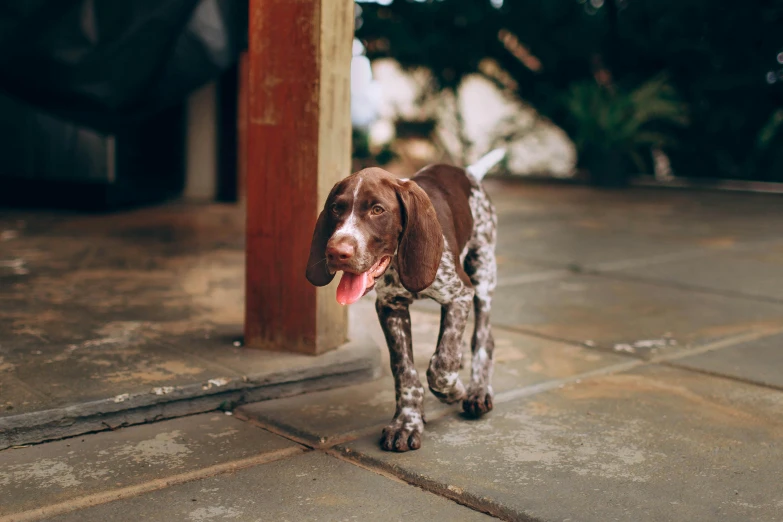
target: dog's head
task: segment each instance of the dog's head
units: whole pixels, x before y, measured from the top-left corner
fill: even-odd
[[[336,184],[330,193],[315,226],[306,273],[307,278],[315,287],[329,284],[338,270],[344,273],[337,292],[337,301],[346,305],[355,302],[373,287],[376,279],[385,273],[395,253],[397,257],[396,265],[402,285],[411,292],[418,292],[430,286],[435,278],[443,250],[443,237],[434,207],[426,193],[413,181],[397,179],[389,173],[379,168],[369,168],[355,173]]]

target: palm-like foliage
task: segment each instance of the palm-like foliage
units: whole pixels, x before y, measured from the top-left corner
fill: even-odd
[[[664,149],[675,145],[675,141],[666,130],[672,126],[685,126],[688,122],[686,108],[678,99],[675,91],[664,76],[658,76],[629,91],[607,88],[593,81],[583,81],[572,84],[563,98],[564,116],[563,124],[575,143],[582,166],[589,165],[593,157],[614,154],[633,161],[640,170],[646,169],[642,154],[654,148]]]

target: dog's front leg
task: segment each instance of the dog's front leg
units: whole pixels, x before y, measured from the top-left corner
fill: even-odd
[[[437,398],[442,402],[450,404],[463,400],[466,394],[464,386],[459,377],[458,372],[461,366],[462,354],[462,340],[468,317],[473,292],[469,287],[463,286],[459,294],[449,303],[442,305],[440,332],[436,351],[431,359],[427,374],[430,389]]]
[[[396,411],[393,420],[383,431],[381,445],[384,450],[401,452],[418,449],[421,445],[421,437],[424,428],[423,413],[423,404],[424,390],[416,370],[414,367],[409,302],[384,302],[379,299],[376,303],[376,311],[388,345],[391,367],[395,383],[396,401]]]

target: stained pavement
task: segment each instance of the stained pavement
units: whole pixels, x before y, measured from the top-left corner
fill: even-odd
[[[223,408],[247,401],[260,400],[374,378],[379,370],[379,351],[358,328],[352,334],[355,341],[321,357],[250,350],[241,346],[244,310],[244,210],[235,205],[192,206],[173,204],[104,215],[0,211],[0,448]]]
[[[404,454],[383,453],[378,446],[380,430],[394,412],[394,395],[384,352],[382,377],[365,383],[240,406],[230,413],[212,412],[0,451],[0,520],[473,520],[486,519],[560,521],[783,521],[783,233],[783,199],[769,195],[636,189],[622,192],[598,192],[582,187],[537,186],[495,181],[489,186],[500,213],[499,286],[493,310],[497,351],[495,411],[479,421],[467,420],[455,408],[427,399],[428,422],[421,450]],[[437,336],[438,309],[424,302],[413,311],[414,347],[417,366],[425,367]],[[352,323],[366,325],[375,343],[382,343],[369,296],[351,309]]]

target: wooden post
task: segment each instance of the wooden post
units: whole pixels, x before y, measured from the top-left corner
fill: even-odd
[[[346,342],[347,311],[336,303],[334,284],[317,290],[305,279],[305,271],[314,224],[325,199],[334,183],[349,174],[351,162],[350,73],[354,19],[353,0],[250,0],[249,25],[246,199],[247,209],[245,344],[251,347],[318,354],[333,349]]]

